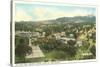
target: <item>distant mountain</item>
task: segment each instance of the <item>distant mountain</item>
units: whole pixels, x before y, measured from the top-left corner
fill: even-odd
[[[45,24],[44,27],[46,24],[65,24],[72,23],[70,24],[82,23],[89,24],[87,23],[91,24],[89,23],[95,23],[96,21],[96,17],[94,16],[78,16],[76,17],[62,17],[55,19],[50,20],[36,21],[25,21],[15,22],[15,30],[22,30],[27,31],[31,31],[35,30],[35,29],[40,27],[40,28],[44,26],[42,24]],[[42,26],[41,27],[41,25],[42,25]]]
[[[77,16],[75,17],[65,17],[57,18],[56,21],[62,23],[73,23],[71,22],[75,23],[88,22],[93,22],[93,24],[96,20],[95,16]]]
[[[50,20],[36,21],[19,21],[25,23],[27,22],[30,23],[39,23],[46,24],[59,23],[80,23],[84,22],[91,23],[95,23],[96,21],[96,17],[94,16],[88,15],[90,16],[82,16],[68,17],[62,17],[55,19]]]

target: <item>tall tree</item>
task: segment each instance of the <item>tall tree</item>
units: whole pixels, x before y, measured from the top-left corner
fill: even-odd
[[[19,43],[15,49],[15,56],[19,57],[20,59],[24,60],[25,63],[25,57],[27,54],[31,54],[32,52],[32,48],[28,45],[23,42],[25,41],[21,39],[20,41],[20,45]]]

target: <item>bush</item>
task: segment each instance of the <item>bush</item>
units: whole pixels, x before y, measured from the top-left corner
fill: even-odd
[[[48,53],[47,53],[46,57],[51,60],[62,60],[66,59],[66,55],[67,56],[65,52],[61,51],[56,51],[54,50],[52,51]]]
[[[96,48],[94,44],[90,49],[90,50],[94,57],[95,55],[96,57]]]

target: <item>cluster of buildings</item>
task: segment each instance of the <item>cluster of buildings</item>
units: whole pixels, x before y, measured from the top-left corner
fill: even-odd
[[[93,33],[96,33],[96,28],[95,28],[95,25],[92,28],[91,25],[83,25],[81,30],[79,30],[81,28],[77,29],[77,28],[72,29],[72,31],[75,31],[75,34],[74,33],[71,33],[69,35],[66,35],[66,32],[65,31],[62,31],[62,32],[56,32],[56,33],[53,33],[48,36],[47,36],[48,38],[53,38],[54,37],[57,40],[61,41],[63,43],[67,44],[67,43],[70,40],[76,41],[76,43],[75,46],[77,47],[78,45],[79,47],[83,45],[83,41],[88,40],[88,37],[90,37],[93,36]],[[31,45],[31,36],[33,38],[33,40],[37,40],[37,38],[45,38],[46,36],[45,36],[46,35],[46,32],[42,32],[41,34],[40,32],[30,32],[30,31],[17,31],[15,32],[15,35],[17,35],[17,36],[21,36],[21,37],[29,37],[29,41]],[[39,52],[40,52],[41,55],[40,56],[44,56],[38,45],[38,47],[36,46],[36,48],[38,48],[37,50],[40,50]],[[26,57],[33,57],[34,55],[31,55]],[[75,38],[75,35],[77,35],[77,38]],[[90,29],[87,30],[87,28],[90,28]],[[89,36],[87,37],[87,36]],[[30,45],[30,46],[32,46]],[[91,28],[90,27],[91,27]],[[35,47],[35,46],[34,46]]]
[[[75,33],[71,33],[68,35],[67,36],[65,31],[53,33],[52,34],[48,36],[48,38],[52,38],[53,36],[56,40],[60,40],[62,42],[67,44],[67,41],[71,40],[76,41],[78,46],[82,46],[82,41],[89,39],[87,37],[87,36],[90,37],[94,34],[92,33],[96,33],[96,31],[95,26],[94,26],[88,30],[86,29],[92,26],[90,25],[83,25],[81,30],[80,30],[76,28],[75,28],[71,31],[75,31]],[[42,38],[47,36],[45,36],[46,34],[46,32],[41,32],[43,33],[37,32],[23,31],[17,31],[16,30],[15,35],[19,36],[23,37],[21,36],[26,37],[32,37],[33,39],[36,38],[34,39],[38,38]],[[78,38],[75,38],[75,34],[77,37]]]

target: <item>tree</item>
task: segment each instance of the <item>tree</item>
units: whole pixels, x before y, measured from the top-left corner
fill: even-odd
[[[25,62],[25,57],[27,54],[31,54],[32,52],[32,48],[30,46],[26,45],[18,45],[15,49],[15,55],[19,57],[19,58],[24,60]]]
[[[69,40],[67,46],[66,51],[69,56],[74,57],[76,55],[77,49],[75,46],[76,42],[77,41]]]
[[[25,63],[25,57],[28,53],[28,55],[32,53],[32,49],[29,45],[25,44],[24,45],[24,40],[22,38],[20,41],[20,44],[17,45],[15,49],[15,56],[21,58],[19,59],[24,60]]]
[[[90,49],[90,50],[94,57],[95,55],[96,57],[96,48],[94,44]]]

